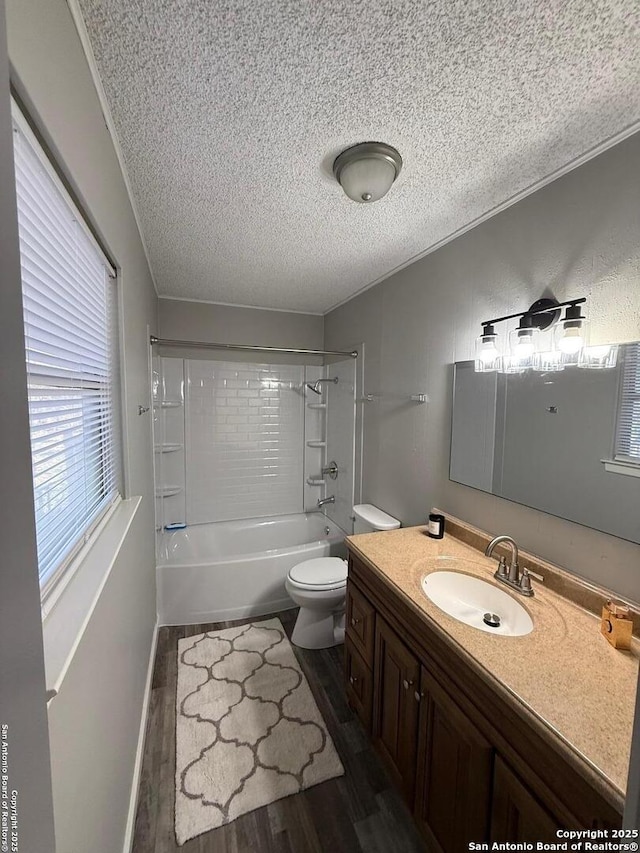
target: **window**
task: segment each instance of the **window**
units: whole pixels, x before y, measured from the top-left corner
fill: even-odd
[[[624,361],[622,367],[615,450],[615,459],[623,462],[640,464],[640,343],[626,344],[623,349],[624,353]]]
[[[14,145],[31,442],[39,574],[43,595],[53,587],[119,494],[120,464],[118,417],[116,293],[115,274],[54,171],[22,115],[14,107]]]

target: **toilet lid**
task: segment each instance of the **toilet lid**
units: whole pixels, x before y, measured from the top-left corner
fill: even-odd
[[[348,565],[344,559],[334,557],[311,559],[300,563],[293,567],[289,574],[290,579],[298,584],[318,587],[323,586],[335,586],[346,581]]]

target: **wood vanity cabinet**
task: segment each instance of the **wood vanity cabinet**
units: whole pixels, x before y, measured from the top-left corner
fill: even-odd
[[[420,716],[417,755],[417,785],[414,803],[414,815],[420,829],[430,843],[429,847],[438,851],[466,851],[470,840],[485,840],[488,834],[494,749],[471,720],[423,666],[420,681]]]
[[[501,758],[497,757],[495,762],[491,820],[491,841],[501,842],[506,841],[520,842],[534,839],[544,842],[558,842],[556,831],[559,827],[558,820],[543,807],[531,792],[518,778]]]
[[[372,715],[374,641],[375,613],[373,606],[354,584],[348,584],[346,600],[345,627],[345,683],[347,695],[351,707],[355,710],[367,732],[371,733]]]
[[[416,766],[415,749],[419,709],[415,696],[419,695],[420,665],[415,657],[382,618],[377,616],[375,632],[375,652],[373,730],[373,741],[409,803],[413,800],[415,789]]]
[[[621,815],[531,725],[523,720],[415,611],[360,559],[350,554],[345,645],[345,682],[348,700],[372,738],[374,744],[409,805],[430,850],[445,853],[468,852],[468,842],[511,841],[557,841],[556,831],[561,828],[612,828],[621,826]]]

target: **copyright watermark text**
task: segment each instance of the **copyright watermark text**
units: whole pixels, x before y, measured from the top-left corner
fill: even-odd
[[[607,830],[603,829],[593,830],[568,830],[560,829],[556,831],[557,841],[541,841],[533,840],[524,842],[469,842],[468,847],[469,851],[483,851],[513,853],[524,851],[528,853],[555,853],[555,851],[563,851],[579,853],[637,853],[639,831],[635,829],[628,830],[618,829]]]

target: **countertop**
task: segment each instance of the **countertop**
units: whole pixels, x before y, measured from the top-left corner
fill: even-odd
[[[513,704],[530,712],[527,716],[559,740],[568,757],[615,807],[621,809],[626,789],[640,654],[640,645],[635,639],[631,651],[615,650],[600,633],[600,619],[533,580],[535,595],[530,598],[512,594],[531,616],[535,627],[530,634],[518,637],[493,636],[456,620],[437,607],[422,591],[421,582],[427,573],[447,567],[437,558],[452,557],[465,560],[464,572],[481,578],[508,592],[508,588],[493,579],[497,562],[449,535],[440,540],[427,537],[424,526],[347,537],[347,545],[396,590],[412,608],[424,616],[432,628],[455,647],[478,673]]]

